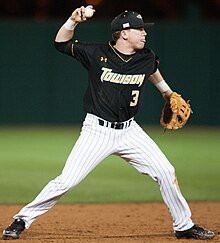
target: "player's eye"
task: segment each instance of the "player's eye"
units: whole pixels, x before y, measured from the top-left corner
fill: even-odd
[[[135,28],[140,31],[144,31],[145,30],[144,27],[138,27],[140,28]]]

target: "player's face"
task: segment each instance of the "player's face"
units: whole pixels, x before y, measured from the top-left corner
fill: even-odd
[[[144,46],[146,42],[146,36],[147,34],[144,28],[142,26],[141,28],[135,29],[128,29],[127,32],[128,37],[127,40],[130,45],[131,46],[132,46],[135,51],[139,50],[143,48],[144,48]]]

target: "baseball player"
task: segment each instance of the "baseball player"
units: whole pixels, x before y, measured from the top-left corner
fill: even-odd
[[[162,76],[158,68],[158,59],[152,50],[145,48],[147,34],[145,28],[151,27],[153,23],[144,23],[140,14],[132,11],[125,11],[113,19],[111,26],[113,41],[103,44],[85,43],[73,39],[75,27],[86,20],[86,8],[82,6],[74,11],[71,16],[58,31],[55,40],[55,46],[58,50],[80,62],[88,72],[88,86],[84,98],[84,108],[86,115],[80,135],[72,150],[60,175],[48,183],[34,200],[19,211],[14,217],[14,222],[3,231],[3,239],[17,239],[23,230],[30,227],[31,223],[48,210],[66,193],[74,187],[92,171],[103,159],[112,154],[118,155],[144,175],[148,175],[159,184],[162,197],[170,212],[173,222],[174,233],[177,238],[211,239],[215,236],[214,232],[203,229],[192,222],[190,208],[181,193],[178,186],[174,168],[156,144],[136,122],[135,118],[143,92],[143,86],[149,80],[158,88],[164,98],[168,100],[172,92],[173,92]],[[95,13],[93,6],[86,6],[91,9]],[[66,72],[65,67],[62,72]]]

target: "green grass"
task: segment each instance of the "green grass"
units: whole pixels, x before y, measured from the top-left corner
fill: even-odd
[[[52,126],[44,127],[36,126],[7,126],[0,126],[0,203],[26,203],[32,200],[40,191],[44,185],[59,174],[74,143],[79,135],[80,129],[76,127]],[[220,128],[196,127],[187,127],[177,131],[167,131],[163,137],[161,128],[145,127],[146,132],[151,136],[164,152],[176,169],[176,171],[182,191],[187,200],[220,200],[220,145],[219,141],[220,135]],[[161,197],[158,185],[150,177],[142,175],[124,161],[116,156],[110,156],[100,164],[77,186],[70,192],[62,198],[60,202],[64,203],[83,202],[132,202],[155,201],[161,201]]]

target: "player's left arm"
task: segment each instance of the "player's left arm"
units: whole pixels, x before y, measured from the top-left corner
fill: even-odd
[[[172,92],[173,92],[169,86],[164,79],[162,75],[159,70],[158,68],[155,72],[151,75],[150,76],[148,79],[156,86],[163,96],[165,100],[169,100],[169,98]]]
[[[175,93],[177,92],[173,92],[169,86],[165,81],[162,76],[159,70],[157,69],[148,79],[156,86],[163,96],[166,101],[166,103],[162,111],[161,119],[160,120],[160,124],[166,129],[173,129],[175,130],[181,128],[185,125],[189,118],[192,111],[188,100],[187,102],[180,96],[182,95]]]

